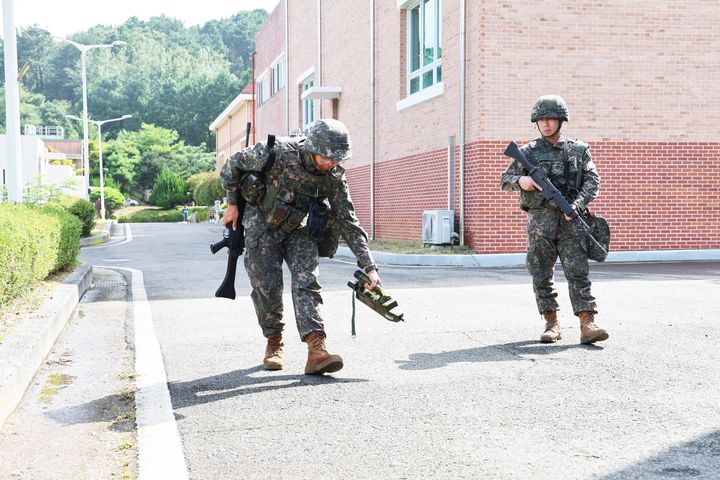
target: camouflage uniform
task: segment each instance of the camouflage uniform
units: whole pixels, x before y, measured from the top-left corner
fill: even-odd
[[[563,214],[554,201],[545,199],[536,191],[523,191],[517,181],[528,172],[519,161],[513,161],[501,176],[501,188],[506,191],[521,191],[520,205],[522,209],[528,212],[527,230],[528,234],[526,266],[533,278],[533,286],[539,313],[558,310],[557,295],[553,284],[555,263],[559,255],[568,284],[573,313],[588,311],[597,313],[595,299],[591,293],[587,252],[587,240],[575,222],[565,220]],[[529,160],[545,169],[554,185],[562,192],[571,192],[579,173],[580,185],[575,195],[565,195],[580,211],[597,196],[600,180],[586,143],[567,139],[561,136],[554,145],[542,138],[534,140],[521,148]],[[569,168],[566,174],[566,163]]]
[[[327,225],[342,236],[363,267],[374,263],[367,244],[368,238],[355,213],[343,167],[337,165],[327,173],[318,170],[308,152],[320,153],[339,161],[349,158],[349,143],[346,155],[323,151],[322,146],[303,136],[277,137],[273,150],[275,158],[271,168],[267,171],[269,152],[265,143],[259,143],[234,154],[226,162],[221,172],[221,181],[229,196],[229,203],[235,203],[240,192],[247,199],[244,182],[247,172],[264,172],[264,180],[256,201],[247,203],[242,221],[245,228],[246,240],[245,266],[253,289],[251,295],[263,334],[268,338],[280,335],[284,328],[282,299],[283,285],[282,262],[286,262],[291,273],[292,295],[297,326],[302,341],[312,332],[323,332],[323,321],[317,309],[322,302],[321,288],[317,278],[319,271],[318,241],[309,232],[308,213],[313,203],[322,202],[330,207]]]

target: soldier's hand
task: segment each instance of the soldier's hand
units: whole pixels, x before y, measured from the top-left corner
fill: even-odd
[[[371,291],[377,286],[382,286],[382,283],[379,277],[377,270],[374,270],[366,274],[369,279],[371,280],[371,284],[366,284],[365,287],[366,288]]]
[[[235,205],[228,205],[223,214],[223,224],[227,227],[228,224],[232,223],[232,227],[233,231],[237,230],[237,225],[239,213],[238,207]]]
[[[570,221],[573,219],[567,215],[564,214],[564,216],[565,220]],[[577,207],[576,205],[572,205],[572,209],[575,211],[577,211]]]
[[[537,190],[542,192],[542,188],[533,180],[531,176],[522,176],[518,179],[518,183],[521,189],[528,191]]]

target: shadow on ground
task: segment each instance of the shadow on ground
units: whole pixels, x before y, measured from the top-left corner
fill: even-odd
[[[452,363],[492,362],[513,361],[535,361],[535,359],[526,356],[550,355],[573,349],[581,349],[595,351],[600,351],[604,348],[594,345],[572,344],[544,344],[532,340],[493,345],[489,345],[460,350],[446,351],[438,353],[411,353],[408,360],[396,360],[400,368],[406,370],[427,370],[445,367]]]
[[[659,479],[720,479],[720,429],[691,441],[678,445],[665,451],[658,455],[617,472],[601,477],[600,480],[617,480],[654,478]]]

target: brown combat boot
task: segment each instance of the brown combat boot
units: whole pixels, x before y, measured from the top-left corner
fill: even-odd
[[[554,343],[561,339],[561,331],[559,323],[557,319],[557,313],[554,309],[553,311],[547,311],[543,312],[543,316],[546,322],[545,329],[544,333],[541,335],[540,340],[543,343]]]
[[[308,346],[308,357],[305,369],[305,374],[319,375],[325,373],[331,373],[339,371],[343,366],[343,361],[341,356],[329,354],[325,346],[325,336],[324,332],[317,331],[311,333],[305,337],[304,341]]]
[[[584,311],[577,313],[580,320],[581,328],[581,344],[591,344],[600,341],[608,340],[609,336],[607,331],[595,325],[594,320],[594,312],[590,311]]]
[[[284,366],[284,344],[282,335],[276,335],[278,336],[271,337],[267,339],[267,344],[263,364],[267,370],[281,370]]]

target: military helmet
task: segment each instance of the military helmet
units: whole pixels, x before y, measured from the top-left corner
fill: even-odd
[[[311,124],[308,128],[306,139],[304,146],[305,151],[318,154],[332,159],[338,162],[342,162],[351,158],[351,146],[349,134],[346,126],[340,121],[333,119],[320,119]]]
[[[531,115],[531,122],[534,123],[543,118],[550,118],[559,119],[563,121],[569,121],[569,113],[567,105],[564,99],[558,95],[543,95],[534,104]]]

